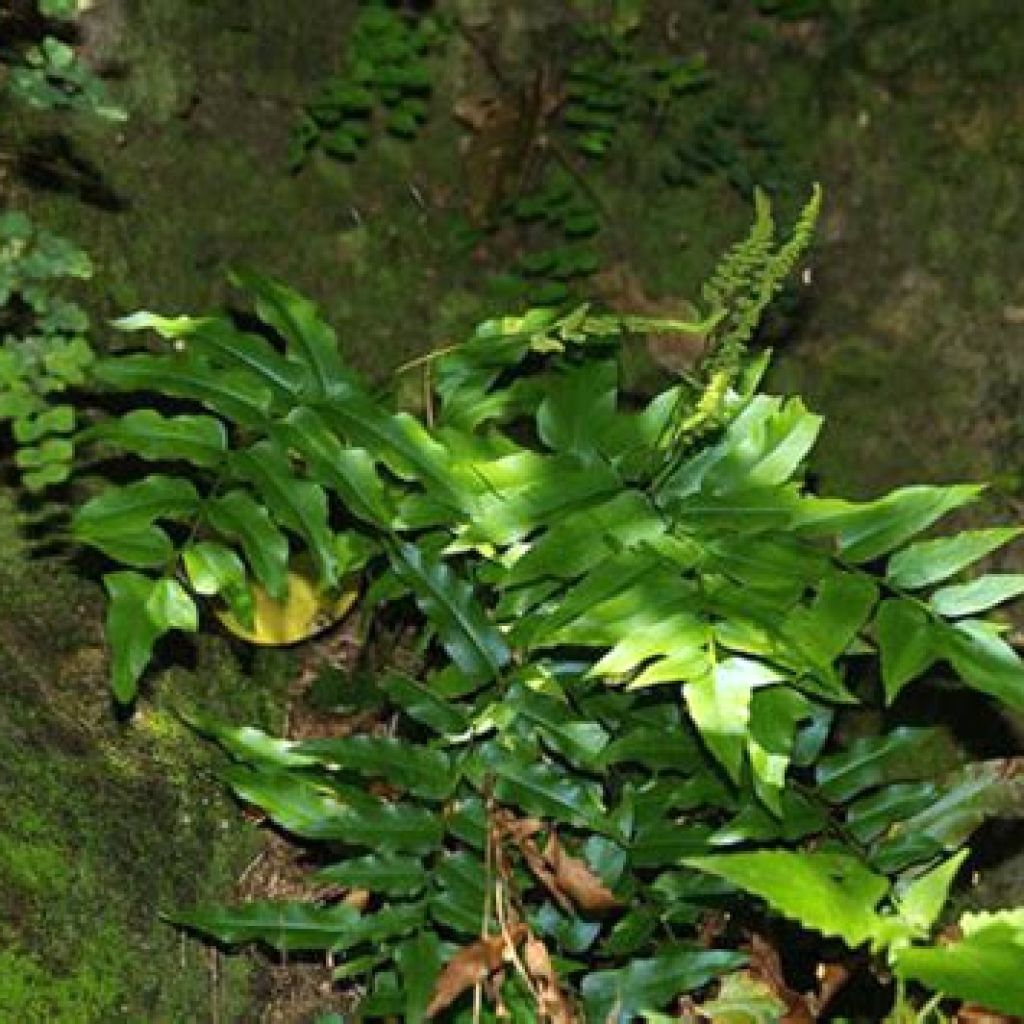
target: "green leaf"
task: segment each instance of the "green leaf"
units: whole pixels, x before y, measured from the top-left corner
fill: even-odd
[[[115,321],[113,325],[125,331],[153,330],[162,337],[180,343],[184,350],[191,351],[226,369],[239,369],[251,374],[268,388],[277,402],[290,404],[302,390],[307,378],[301,367],[280,356],[265,339],[257,335],[238,331],[226,317],[181,317],[169,318],[145,312],[139,312]]]
[[[317,763],[315,758],[295,753],[296,742],[273,737],[259,729],[248,726],[234,727],[223,723],[210,716],[193,711],[181,715],[188,724],[204,735],[216,740],[233,758],[246,761],[253,765],[271,768],[310,767]]]
[[[1020,909],[992,913],[964,914],[959,923],[963,938],[942,946],[908,946],[896,949],[892,959],[896,974],[903,979],[916,981],[951,998],[973,1001],[994,1012],[1015,1015],[1024,1014],[1024,915]]]
[[[422,932],[416,936],[402,943],[395,952],[395,960],[400,972],[405,1000],[405,1009],[403,1020],[412,1024],[425,1020],[425,1011],[432,997],[435,983],[441,971],[443,959],[440,941],[433,933]]]
[[[380,684],[390,700],[412,719],[443,735],[457,735],[464,732],[470,725],[469,719],[455,703],[433,691],[428,684],[422,684],[412,678],[396,673],[391,673]]]
[[[857,859],[849,855],[816,851],[763,850],[755,852],[691,858],[683,860],[687,866],[713,874],[765,900],[777,912],[827,936],[837,936],[853,948],[874,937],[882,930],[884,919],[874,910],[889,890],[888,880],[868,869]]]
[[[394,514],[389,497],[374,467],[373,459],[364,449],[343,447],[321,418],[311,409],[301,406],[292,410],[284,420],[277,423],[271,429],[272,436],[279,441],[282,449],[295,451],[304,460],[310,478],[336,492],[351,513],[377,526],[385,526],[392,521]]]
[[[343,770],[350,770],[374,777],[383,777],[409,793],[431,800],[444,799],[452,793],[459,779],[458,773],[448,756],[441,751],[386,737],[353,736],[341,738],[314,739],[296,743],[292,749],[301,756],[309,757],[319,764]]]
[[[355,889],[367,889],[375,893],[405,896],[419,894],[427,885],[429,878],[426,865],[420,860],[392,855],[374,855],[343,861],[321,869],[313,876],[317,882]]]
[[[187,546],[181,554],[189,581],[196,593],[205,596],[214,596],[225,592],[245,590],[246,578],[245,566],[235,551],[219,543],[211,541],[201,541]]]
[[[907,838],[916,840],[927,839],[934,847],[952,850],[963,844],[981,824],[993,817],[1024,818],[1024,758],[1010,758],[968,764],[940,781],[936,795],[929,804],[911,816],[889,827],[887,838],[898,844]]]
[[[263,942],[282,952],[331,949],[361,921],[359,911],[343,903],[326,908],[299,901],[286,902],[252,902],[233,907],[203,908],[167,916],[172,923],[199,931],[223,943],[232,944]]]
[[[616,970],[592,972],[583,978],[581,989],[589,1020],[606,1024],[631,1024],[642,1011],[662,1009],[679,996],[701,987],[718,975],[742,966],[746,958],[741,954],[717,950],[680,949],[666,952],[650,959],[635,959],[627,967]]]
[[[328,504],[326,494],[320,485],[297,478],[285,455],[270,441],[261,441],[244,450],[233,452],[230,457],[231,468],[236,477],[253,484],[276,521],[303,539],[307,544],[316,564],[320,583],[329,588],[337,582],[337,562],[334,551],[333,535],[328,522]]]
[[[969,850],[963,850],[915,880],[898,895],[898,908],[900,916],[920,932],[926,934],[938,919],[947,901],[950,888],[956,875],[968,856]]]
[[[102,424],[90,430],[86,436],[117,445],[127,451],[147,459],[160,461],[184,460],[203,467],[215,467],[222,461],[227,450],[227,434],[222,421],[206,416],[185,416],[166,417],[152,409],[144,409],[131,412],[117,420]]]
[[[284,338],[288,357],[296,360],[309,371],[318,394],[325,397],[336,395],[349,383],[351,376],[344,368],[339,355],[335,333],[321,318],[314,304],[287,287],[251,271],[236,271],[231,274],[231,281],[254,297],[257,315]]]
[[[892,703],[907,684],[925,672],[940,656],[936,633],[927,612],[918,604],[902,598],[895,598],[882,601],[874,620],[881,659],[882,679],[887,702]]]
[[[177,580],[165,577],[157,580],[146,602],[145,611],[155,626],[161,633],[172,629],[195,632],[198,626],[198,614],[193,600]]]
[[[929,781],[912,783],[892,783],[858,798],[846,808],[846,825],[853,837],[863,844],[867,844],[877,839],[895,824],[925,809],[937,799],[940,791],[937,783]]]
[[[478,855],[464,851],[444,854],[435,864],[433,873],[434,891],[430,900],[431,915],[438,921],[457,931],[473,935],[479,934],[487,901],[486,867]]]
[[[138,566],[158,566],[166,563],[174,551],[166,533],[155,524],[157,519],[186,520],[200,511],[201,503],[195,488],[187,480],[160,475],[152,475],[123,487],[111,488],[88,501],[73,517],[72,530],[76,541],[98,548],[115,560]]]
[[[537,411],[537,428],[542,441],[553,450],[583,456],[593,455],[599,450],[602,432],[614,415],[617,389],[617,367],[613,361],[591,361],[571,368],[549,379],[546,396]]]
[[[716,1024],[780,1024],[787,1012],[787,1007],[774,992],[768,982],[745,973],[729,975],[722,979],[719,990],[715,998],[701,1002],[699,1008],[702,1016]]]
[[[207,501],[205,508],[207,522],[219,533],[239,543],[254,574],[274,600],[283,601],[287,598],[288,584],[287,579],[289,548],[287,539],[274,523],[265,508],[244,491],[234,490]]]
[[[259,428],[265,425],[271,402],[271,392],[253,374],[239,370],[218,370],[205,361],[187,356],[161,356],[145,354],[119,356],[98,361],[93,370],[95,378],[101,383],[123,391],[150,392],[193,400],[233,422],[248,428]]]
[[[788,615],[782,627],[783,638],[809,657],[810,662],[828,670],[836,659],[846,652],[864,626],[878,599],[878,589],[870,578],[859,573],[831,572],[822,578],[811,606],[799,606]]]
[[[473,586],[458,577],[452,568],[443,561],[430,558],[414,545],[402,544],[392,554],[392,565],[396,576],[412,590],[423,613],[437,630],[441,640],[452,659],[466,675],[481,682],[494,678],[509,661],[511,652],[501,634],[489,620],[484,610],[476,601]]]
[[[1024,663],[1010,645],[984,627],[982,623],[972,620],[961,620],[955,627],[941,630],[938,635],[939,649],[963,680],[971,687],[994,696],[1008,706],[1018,711],[1024,710]]]
[[[583,465],[574,457],[558,455],[543,456],[532,452],[519,452],[486,463],[477,462],[457,467],[467,525],[463,540],[467,543],[489,542],[504,545],[524,537],[537,528],[555,523],[580,508],[591,506],[603,498],[611,498],[621,491],[622,484],[614,470],[604,462]]]
[[[741,778],[752,694],[755,688],[777,683],[785,677],[757,661],[733,657],[716,664],[710,674],[703,679],[688,683],[684,689],[684,698],[693,721],[708,747],[727,772],[734,783],[738,784]]]
[[[368,798],[356,806],[332,795],[328,787],[316,785],[285,774],[270,774],[237,767],[228,769],[223,775],[242,799],[261,807],[281,827],[301,837],[320,840],[335,840],[354,845],[370,847],[382,852],[393,851],[425,853],[437,848],[442,838],[442,826],[435,812],[397,803],[385,803]]]
[[[894,585],[909,589],[917,589],[938,583],[1020,536],[1024,528],[994,528],[961,532],[957,536],[916,543],[890,558],[886,578]]]
[[[937,613],[945,617],[956,617],[977,614],[1024,594],[1024,574],[1005,574],[1003,575],[985,575],[969,583],[944,587],[931,594],[930,603]]]
[[[114,695],[119,703],[128,704],[135,698],[138,680],[150,659],[154,643],[165,630],[153,620],[146,609],[158,581],[135,572],[124,571],[107,574],[104,578],[108,599],[105,633],[111,652],[111,684]]]
[[[505,586],[511,587],[544,577],[571,578],[579,576],[593,568],[609,556],[662,536],[666,528],[664,521],[644,495],[637,491],[625,490],[608,501],[592,505],[553,521],[551,526],[540,539],[535,540],[509,571]]]
[[[828,533],[837,536],[839,549],[847,560],[858,563],[870,561],[898,547],[930,526],[947,513],[976,499],[984,488],[978,485],[957,485],[948,487],[914,486],[900,489],[872,502],[856,503],[833,499],[805,498],[795,525],[811,533]]]
[[[613,827],[606,817],[599,787],[543,761],[529,761],[520,756],[489,744],[481,752],[481,765],[495,777],[494,796],[499,802],[515,805],[528,813],[599,833],[608,833]]]
[[[832,803],[844,803],[868,789],[898,781],[934,778],[958,764],[960,759],[950,735],[945,729],[936,728],[899,727],[882,736],[868,737],[854,742],[848,751],[822,758],[816,769],[817,794]]]
[[[354,446],[365,450],[375,459],[384,463],[395,475],[424,487],[434,497],[454,507],[458,504],[447,450],[433,438],[418,421],[406,415],[389,413],[367,395],[354,390],[341,400],[317,407],[315,411],[331,430]]]

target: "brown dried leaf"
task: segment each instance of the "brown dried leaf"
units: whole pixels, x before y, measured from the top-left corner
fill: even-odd
[[[536,987],[542,1023],[550,1024],[573,1024],[576,1020],[571,1004],[561,989],[545,944],[535,936],[530,935],[524,946],[524,958],[527,971]]]
[[[500,969],[509,945],[518,945],[526,936],[525,925],[517,925],[506,935],[489,935],[460,949],[444,967],[436,981],[426,1014],[428,1019],[435,1016],[453,1004],[460,995],[487,979]]]
[[[818,1017],[812,1005],[812,1000],[789,987],[786,981],[780,956],[774,946],[766,939],[756,933],[751,936],[749,974],[766,985],[770,990],[787,1008],[787,1012],[781,1019],[780,1024],[814,1024]]]
[[[593,872],[584,860],[566,854],[562,848],[556,833],[552,832],[544,852],[545,859],[554,873],[557,886],[580,909],[594,913],[610,910],[619,905],[615,896]]]
[[[465,992],[484,980],[501,965],[506,943],[504,935],[496,935],[480,939],[458,951],[447,964],[436,981],[431,1000],[426,1010],[426,1018],[431,1018],[449,1006]]]

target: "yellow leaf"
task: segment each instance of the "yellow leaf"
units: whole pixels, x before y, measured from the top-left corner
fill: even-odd
[[[276,601],[258,584],[252,584],[252,594],[254,603],[253,628],[248,630],[227,608],[216,609],[215,613],[224,627],[234,635],[252,644],[268,646],[287,646],[307,640],[323,632],[341,620],[351,609],[358,595],[357,578],[344,581],[340,589],[322,591],[314,577],[296,569],[288,571],[288,595],[283,602]]]

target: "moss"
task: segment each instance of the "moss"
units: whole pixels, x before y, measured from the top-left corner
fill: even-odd
[[[255,830],[245,823],[214,777],[217,756],[174,717],[173,707],[210,706],[237,719],[277,724],[282,704],[281,690],[245,682],[229,647],[221,639],[206,639],[195,656],[195,671],[164,671],[132,720],[119,722],[109,705],[104,660],[99,654],[99,593],[58,563],[32,561],[18,542],[10,506],[0,507],[0,536],[10,540],[0,565],[0,804],[0,1020],[62,1024],[116,1021],[176,1022],[207,1019],[215,997],[223,1020],[251,1020],[248,957],[223,959],[214,992],[209,949],[162,922],[161,913],[229,897],[235,879],[259,846]],[[167,651],[168,660],[187,653]]]

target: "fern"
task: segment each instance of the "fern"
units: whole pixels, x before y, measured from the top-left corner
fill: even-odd
[[[156,641],[169,631],[194,632],[209,605],[242,619],[268,597],[284,606],[300,559],[326,595],[358,578],[366,606],[414,629],[415,668],[361,664],[339,692],[361,679],[360,701],[391,723],[388,734],[292,741],[198,717],[193,722],[232,756],[225,778],[239,796],[328,859],[322,881],[371,894],[362,911],[347,905],[259,903],[181,911],[173,919],[220,941],[329,952],[339,983],[360,982],[362,1019],[468,1020],[475,982],[487,975],[516,1020],[632,1021],[720,982],[719,1000],[735,989],[743,952],[695,944],[702,918],[744,888],[809,928],[872,947],[906,977],[951,977],[995,932],[946,958],[920,954],[960,861],[949,859],[987,818],[1017,813],[1020,788],[1010,761],[965,763],[937,729],[901,729],[844,747],[829,738],[837,710],[861,699],[846,679],[853,658],[877,658],[887,701],[943,659],[967,686],[1018,710],[1024,706],[1024,662],[987,622],[956,613],[966,599],[977,614],[1015,592],[1005,582],[965,596],[953,578],[1018,531],[984,531],[919,541],[942,516],[977,497],[977,486],[909,487],[860,504],[806,493],[801,476],[822,422],[798,400],[754,393],[758,367],[718,365],[696,406],[683,406],[678,384],[636,410],[620,400],[617,357],[624,329],[666,325],[638,319],[540,310],[483,324],[468,342],[432,356],[430,413],[422,422],[373,392],[342,364],[333,333],[308,301],[273,281],[237,274],[267,332],[247,335],[226,319],[134,315],[122,328],[155,331],[165,347],[100,360],[94,376],[143,405],[91,427],[87,440],[152,461],[154,472],[102,490],[76,513],[75,536],[121,565],[106,576],[115,696],[131,702]],[[798,257],[817,208],[815,196],[791,241],[777,247],[764,205],[751,238],[724,261],[708,290],[732,353],[750,316]],[[154,390],[185,403],[170,415],[143,406]]]
[[[29,491],[39,491],[65,480],[71,470],[76,413],[71,403],[57,399],[69,389],[83,384],[94,356],[86,337],[88,317],[77,304],[59,296],[55,286],[65,278],[87,279],[93,270],[88,257],[68,241],[36,228],[24,214],[12,212],[0,216],[0,420],[9,420],[16,446],[15,460],[24,484]]]

